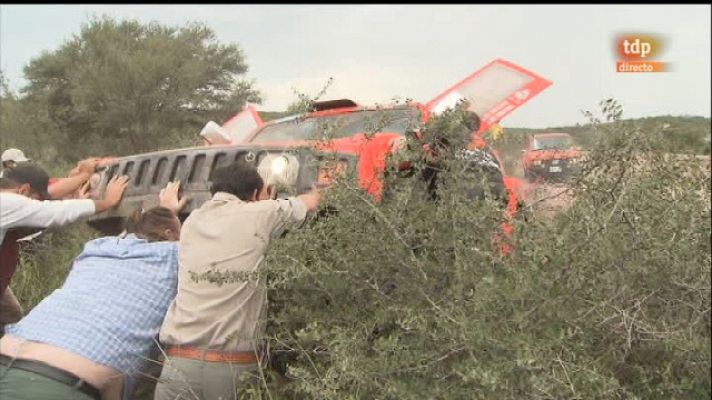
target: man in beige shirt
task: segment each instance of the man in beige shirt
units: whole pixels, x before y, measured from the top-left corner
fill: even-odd
[[[264,282],[260,282],[257,273],[264,259],[266,250],[272,238],[278,236],[288,224],[303,221],[308,211],[316,211],[321,195],[315,191],[300,196],[276,200],[273,187],[266,185],[254,167],[243,163],[235,163],[214,172],[211,189],[213,197],[190,215],[184,223],[179,244],[179,271],[177,295],[169,309],[160,332],[160,341],[165,346],[167,356],[155,394],[155,400],[196,399],[233,399],[238,377],[244,373],[256,369],[260,351],[260,339],[264,331],[267,300]],[[203,279],[207,276],[228,278],[220,281]]]

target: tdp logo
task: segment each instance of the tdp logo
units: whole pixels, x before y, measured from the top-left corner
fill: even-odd
[[[649,42],[641,42],[639,38],[636,38],[632,43],[627,39],[623,40],[622,44],[623,46],[623,53],[630,58],[635,57],[645,58],[651,53],[652,49],[653,43]]]
[[[619,60],[616,64],[616,70],[619,72],[661,72],[665,71],[665,63],[657,61],[652,61],[662,52],[663,43],[661,39],[652,35],[632,34],[620,35],[615,41],[617,53]]]
[[[659,54],[661,47],[661,41],[654,37],[647,35],[641,35],[637,36],[631,35],[619,38],[618,43],[618,52],[621,58],[632,60],[652,59]]]

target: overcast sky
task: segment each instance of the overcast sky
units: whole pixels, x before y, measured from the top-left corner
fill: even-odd
[[[254,79],[265,100],[259,110],[282,110],[295,98],[292,88],[314,95],[332,76],[335,81],[324,98],[350,98],[362,104],[383,103],[397,96],[425,102],[495,58],[504,58],[528,68],[553,81],[553,85],[502,121],[504,126],[548,127],[585,121],[579,110],[597,108],[598,101],[609,96],[621,100],[628,118],[666,114],[710,116],[711,101],[710,6],[705,5],[373,5],[0,5],[0,65],[14,90],[24,85],[21,69],[44,51],[53,51],[79,31],[81,24],[93,16],[107,15],[119,19],[153,20],[170,25],[182,25],[188,21],[202,21],[215,31],[220,42],[238,44],[245,52],[249,66],[248,78]],[[646,32],[664,37],[666,46],[658,60],[671,63],[675,70],[664,73],[615,73],[614,37],[621,32]]]

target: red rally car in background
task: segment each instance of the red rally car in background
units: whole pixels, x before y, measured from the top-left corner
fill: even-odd
[[[265,180],[278,185],[284,193],[303,193],[315,185],[328,185],[335,175],[349,169],[356,172],[361,186],[378,200],[383,192],[381,177],[389,154],[398,151],[404,139],[405,132],[426,122],[434,115],[465,100],[469,105],[468,110],[477,113],[481,120],[480,130],[471,135],[470,150],[490,151],[480,134],[552,84],[549,80],[508,61],[496,59],[427,103],[411,103],[381,107],[366,107],[346,99],[316,102],[313,111],[305,115],[295,115],[265,123],[251,105],[220,126],[208,124],[201,133],[205,146],[147,153],[117,158],[97,176],[98,184],[92,187],[93,196],[101,193],[112,176],[121,174],[130,176],[130,183],[119,207],[95,216],[89,224],[106,233],[118,233],[123,219],[138,207],[147,208],[156,205],[158,192],[170,181],[181,180],[183,191],[193,199],[184,211],[188,214],[209,198],[209,177],[214,169],[239,159],[255,165]],[[496,152],[492,151],[509,195],[508,214],[516,213],[518,180],[506,174]],[[301,151],[306,146],[316,151]],[[322,136],[327,129],[329,138]]]
[[[552,180],[565,179],[578,171],[582,153],[580,148],[574,144],[573,138],[567,133],[543,133],[530,136],[526,147],[523,151],[522,161],[521,162],[524,172],[525,179],[532,181],[541,180]]]

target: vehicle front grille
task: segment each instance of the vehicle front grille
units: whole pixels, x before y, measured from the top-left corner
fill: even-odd
[[[137,208],[147,208],[157,205],[159,191],[172,181],[181,181],[181,191],[189,194],[192,200],[184,211],[189,212],[198,207],[209,198],[209,178],[216,169],[236,161],[242,161],[256,166],[268,154],[280,154],[288,151],[296,155],[300,162],[299,180],[296,192],[305,192],[316,179],[316,168],[310,160],[310,152],[263,147],[255,149],[242,146],[209,147],[150,153],[120,158],[113,164],[107,166],[101,174],[101,180],[97,192],[101,196],[111,178],[118,175],[128,175],[129,183],[119,208],[101,214],[101,218],[117,216],[127,216]]]

